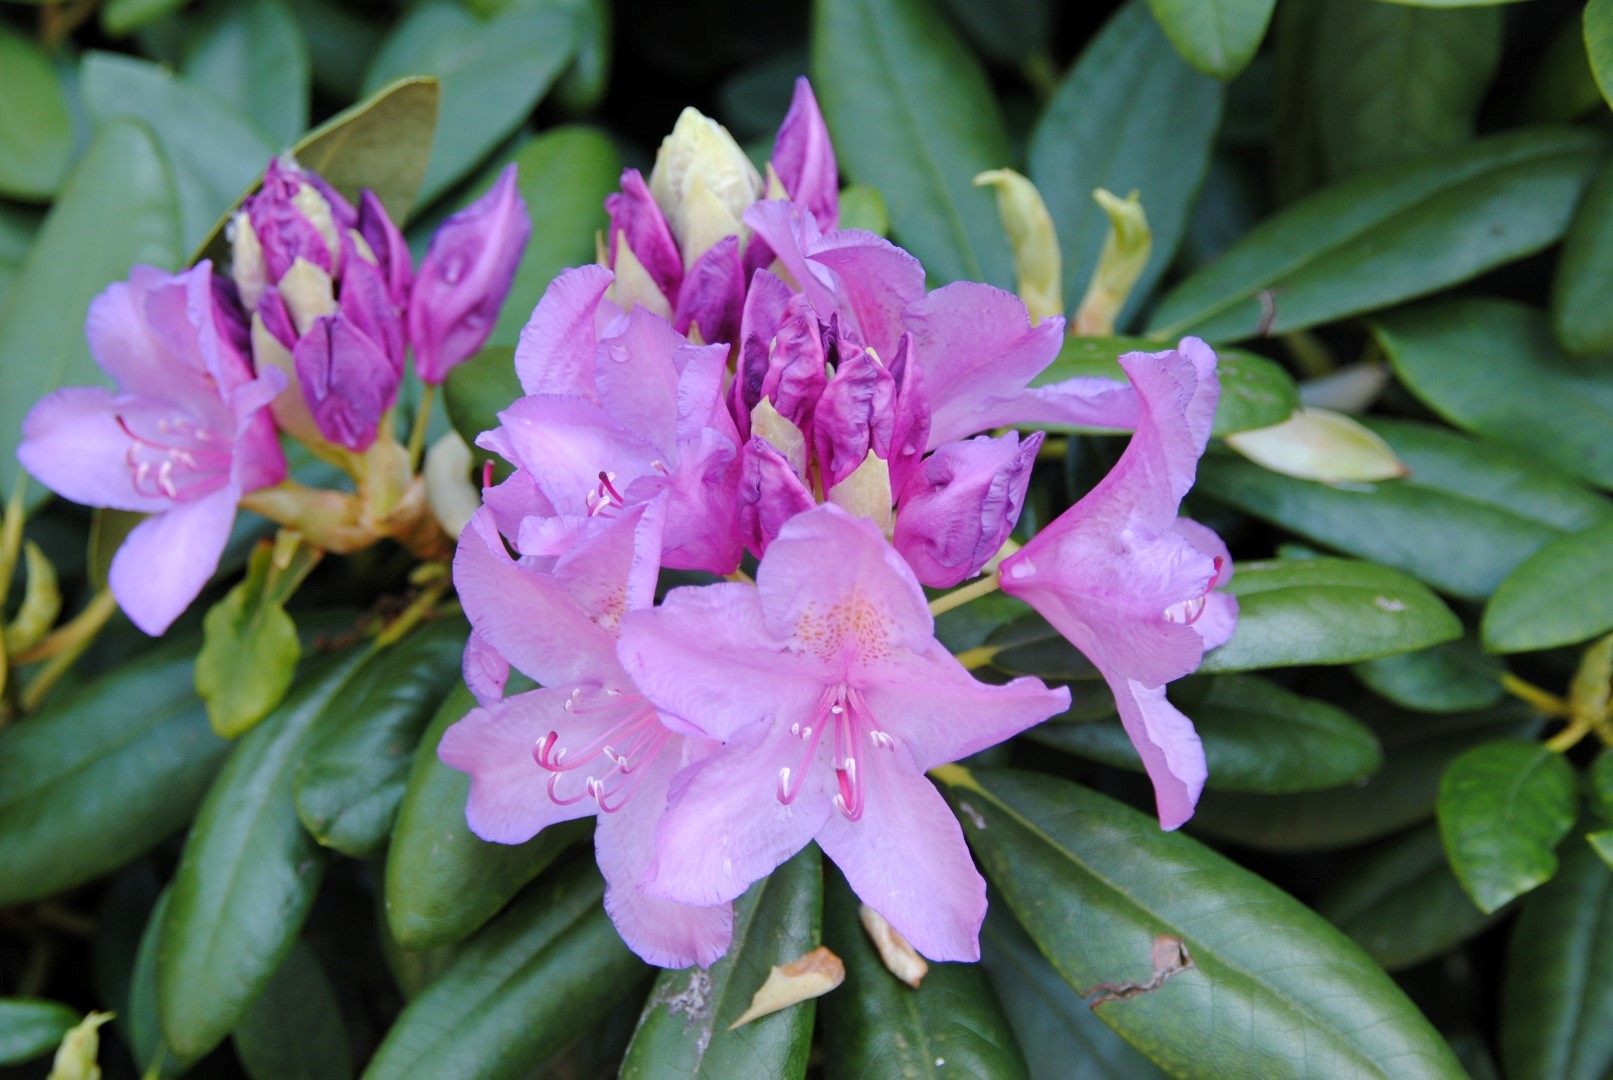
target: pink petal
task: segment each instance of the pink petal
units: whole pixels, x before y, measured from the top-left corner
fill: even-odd
[[[903,490],[892,541],[922,583],[935,588],[950,588],[977,574],[999,551],[1020,516],[1033,465],[1042,440],[1040,431],[1022,442],[1016,432],[997,438],[982,436],[968,441],[943,444],[918,467]]]
[[[1167,830],[1176,829],[1191,817],[1208,775],[1201,742],[1190,720],[1168,701],[1163,686],[1149,688],[1133,680],[1127,680],[1104,671],[1114,694],[1124,728],[1140,755],[1154,788],[1161,827]]]
[[[52,491],[79,504],[159,514],[173,505],[171,499],[135,487],[128,457],[135,443],[118,421],[120,399],[104,388],[75,387],[53,391],[30,408],[22,426],[23,441],[17,451],[19,460],[26,470]]]
[[[827,233],[809,249],[810,260],[834,273],[840,312],[850,315],[863,340],[887,362],[894,354],[899,339],[906,330],[904,311],[924,296],[925,275],[921,263],[909,253],[873,233],[857,230],[841,230]]]
[[[522,844],[550,825],[597,813],[596,801],[586,797],[568,805],[556,804],[547,793],[551,774],[533,759],[534,743],[554,730],[566,730],[566,737],[584,745],[593,733],[585,729],[587,718],[574,716],[563,708],[570,691],[566,689],[538,689],[473,710],[446,730],[437,750],[441,762],[472,777],[465,818],[472,832],[483,840],[507,844]]]
[[[738,449],[728,436],[706,428],[696,439],[679,445],[677,463],[661,487],[667,497],[667,523],[660,563],[670,569],[699,570],[726,576],[738,567],[742,554],[735,492],[738,468]],[[638,496],[638,483],[629,488],[629,499]]]
[[[739,518],[741,534],[747,547],[760,558],[786,522],[816,505],[814,498],[784,456],[764,439],[754,436],[741,452],[739,488]]]
[[[666,452],[619,426],[604,410],[584,399],[557,395],[533,395],[518,400],[499,415],[505,439],[518,464],[526,471],[560,514],[586,514],[594,507],[588,496],[600,491],[600,473],[615,474],[618,491],[634,478],[653,472],[653,463],[664,458]]]
[[[679,369],[675,359],[679,347],[688,343],[665,319],[637,306],[599,342],[594,368],[597,398],[606,414],[620,427],[655,447],[670,448],[674,441],[678,396]]]
[[[778,131],[770,161],[791,200],[813,213],[821,230],[834,230],[838,222],[838,172],[832,145],[827,128],[808,80],[804,76],[797,78],[790,108]]]
[[[462,660],[462,675],[468,687],[480,705],[488,706],[502,700],[511,669],[509,664],[479,633],[472,631],[467,640]]]
[[[813,433],[816,453],[825,490],[840,483],[864,462],[871,449],[880,458],[889,458],[894,427],[896,387],[890,370],[866,350],[847,350],[843,344],[839,364],[824,388],[814,411]]]
[[[568,394],[594,399],[594,362],[597,339],[596,322],[605,295],[614,279],[609,269],[592,264],[564,271],[551,282],[520,335],[513,362],[523,388],[527,394]]]
[[[659,568],[664,515],[661,503],[634,505],[615,517],[588,519],[589,528],[559,558],[552,573],[582,611],[607,630],[615,627],[625,611],[652,606]]]
[[[613,268],[616,264],[618,245],[625,243],[663,294],[669,298],[678,297],[683,275],[683,260],[665,217],[653,198],[640,172],[636,169],[626,169],[620,177],[620,191],[605,197],[605,208],[610,220],[607,244]]]
[[[746,289],[737,236],[728,236],[719,241],[700,256],[684,278],[676,296],[674,323],[679,333],[686,334],[695,331],[701,341],[709,343],[732,343],[738,340],[739,327]]]
[[[821,847],[843,872],[857,896],[886,919],[915,949],[932,960],[973,962],[979,959],[979,931],[987,909],[985,882],[974,865],[957,820],[931,782],[918,771],[899,749],[891,753],[877,751],[863,757],[866,807],[860,820],[853,822],[834,812],[816,836]]]
[[[112,559],[108,583],[119,605],[137,627],[152,636],[161,635],[197,596],[215,572],[235,521],[239,491],[230,485],[193,502],[174,504],[165,512],[144,520],[134,528]]]
[[[647,963],[676,969],[695,964],[707,967],[726,953],[732,934],[732,905],[727,903],[697,906],[653,896],[637,887],[654,860],[656,826],[666,807],[668,787],[680,761],[670,745],[661,752],[628,802],[615,812],[600,814],[595,833],[596,858],[607,883],[604,904],[624,942]]]

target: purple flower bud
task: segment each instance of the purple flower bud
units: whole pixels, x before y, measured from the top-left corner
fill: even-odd
[[[870,450],[888,461],[894,427],[895,382],[890,371],[872,354],[842,337],[838,344],[841,357],[833,377],[829,379],[818,402],[813,421],[814,441],[824,490],[832,489],[862,464]]]
[[[313,418],[323,438],[359,453],[365,450],[375,441],[379,420],[395,399],[399,377],[387,358],[383,347],[363,332],[344,312],[319,318],[309,332],[299,340],[293,353],[297,375]]]
[[[811,212],[824,232],[834,230],[838,224],[838,176],[835,156],[825,123],[808,80],[804,76],[797,79],[791,106],[778,132],[771,158],[771,165],[791,200]]]
[[[700,256],[683,280],[677,297],[674,324],[679,333],[688,335],[693,328],[704,343],[732,343],[738,338],[745,287],[737,237],[730,236],[722,239]]]
[[[339,302],[340,310],[363,334],[382,347],[385,356],[396,377],[401,378],[405,354],[405,330],[402,310],[394,301],[382,269],[361,258],[349,259],[346,273],[342,281]]]
[[[474,203],[447,219],[437,230],[411,290],[407,321],[410,340],[415,350],[417,371],[424,382],[440,384],[450,369],[477,351],[491,334],[499,310],[509,290],[531,231],[531,222],[516,185],[516,167],[508,165],[492,188]]]
[[[683,260],[666,220],[639,171],[627,168],[621,175],[621,191],[607,196],[604,205],[610,219],[607,247],[610,268],[615,269],[619,255],[619,245],[625,243],[666,299],[670,308],[679,301],[684,268]]]
[[[922,583],[937,588],[950,588],[975,575],[997,553],[1017,522],[1043,435],[1040,431],[1021,441],[1016,431],[997,438],[980,436],[965,442],[944,443],[914,472],[902,492],[892,542]]]
[[[783,454],[764,438],[754,437],[741,449],[738,494],[740,534],[747,548],[760,558],[787,521],[815,505],[815,500]]]
[[[289,310],[277,291],[271,290],[262,297],[256,313],[271,336],[289,352],[295,347],[298,335]]]
[[[269,285],[277,283],[299,256],[332,276],[337,273],[341,231],[335,216],[337,212],[316,186],[308,182],[313,175],[276,159],[267,168],[260,192],[248,200],[244,208],[260,246]]]
[[[362,192],[357,219],[357,231],[367,244],[384,279],[393,302],[400,308],[406,306],[412,277],[412,261],[408,248],[400,230],[387,214],[379,199],[367,189]]]
[[[803,294],[792,294],[780,280],[764,272],[754,279],[748,297],[736,389],[739,405],[743,406],[742,430],[747,431],[750,411],[765,397],[771,400],[775,409],[803,431],[809,428],[817,402],[825,387],[826,349],[820,334],[817,313]]]
[[[889,457],[893,491],[901,491],[926,449],[930,433],[931,417],[928,396],[922,379],[922,366],[916,361],[911,335],[904,333],[898,341],[897,350],[890,367],[897,389],[891,451]]]

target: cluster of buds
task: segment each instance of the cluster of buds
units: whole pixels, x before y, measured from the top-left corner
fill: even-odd
[[[936,639],[933,612],[998,587],[1039,611],[1100,668],[1155,784],[1162,825],[1173,829],[1190,815],[1205,778],[1202,746],[1163,689],[1231,635],[1237,604],[1220,590],[1232,568],[1218,537],[1177,513],[1207,441],[1219,391],[1214,353],[1200,341],[1121,358],[1127,382],[1087,377],[1031,387],[1060,351],[1065,320],[988,285],[961,281],[930,292],[919,260],[874,234],[836,228],[835,158],[810,90],[801,82],[763,182],[714,123],[686,111],[647,182],[630,170],[609,203],[613,230],[598,265],[568,270],[553,281],[524,330],[513,362],[524,392],[477,441],[514,467],[473,514],[455,556],[455,585],[473,628],[463,668],[480,705],[445,733],[439,757],[472,777],[467,820],[482,838],[519,844],[554,822],[597,813],[596,853],[608,886],[605,903],[628,945],[653,964],[710,964],[728,948],[734,897],[814,839],[870,907],[919,952],[936,960],[974,960],[986,895],[958,826],[924,771],[983,749],[1067,708],[1069,691],[1029,678],[980,682]],[[1011,541],[1042,436],[996,429],[1045,424],[1134,430],[1124,457],[1092,492],[1020,548]],[[661,568],[722,574],[728,581],[675,588],[656,601]],[[512,667],[543,689],[505,696]],[[985,574],[931,607],[922,588],[955,586]],[[905,855],[899,881],[887,871],[891,850]]]
[[[512,280],[531,227],[510,167],[484,197],[443,223],[417,271],[401,233],[373,192],[361,192],[357,208],[314,173],[279,158],[231,222],[232,275],[217,275],[207,260],[177,275],[142,266],[93,301],[85,329],[92,354],[118,389],[69,388],[41,399],[25,420],[19,459],[47,487],[80,503],[153,515],[133,530],[114,559],[109,584],[121,607],[142,630],[158,635],[187,607],[215,571],[240,505],[301,531],[309,543],[329,551],[352,551],[391,537],[423,555],[445,551],[450,541],[431,518],[411,453],[394,439],[392,414],[411,350],[419,379],[433,385],[485,343]],[[355,492],[308,488],[287,479],[282,433],[350,474]]]

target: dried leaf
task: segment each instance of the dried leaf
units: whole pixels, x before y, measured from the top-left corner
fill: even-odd
[[[840,985],[846,975],[842,960],[827,948],[822,946],[787,964],[773,966],[765,983],[758,989],[746,1011],[729,1027],[730,1032],[749,1022],[803,1001],[822,996]]]

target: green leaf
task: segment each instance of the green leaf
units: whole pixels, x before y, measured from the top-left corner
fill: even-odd
[[[1376,963],[1331,925],[1269,883],[1182,834],[1161,832],[1155,819],[1066,781],[1024,771],[937,769],[978,861],[1010,909],[1070,986],[1089,998],[1101,1018],[1169,1072],[1203,1078],[1281,1075],[1463,1077],[1446,1043]],[[1238,1038],[1226,1038],[1225,1017],[1239,1016]],[[1096,994],[1104,985],[1147,989]]]
[[[0,196],[42,201],[54,195],[66,174],[73,151],[73,128],[61,85],[46,53],[36,44],[0,26]]]
[[[1604,99],[1613,105],[1613,0],[1588,0],[1583,13],[1583,32],[1585,48],[1589,57],[1591,70]]]
[[[438,122],[441,88],[436,78],[415,76],[398,79],[373,91],[368,97],[317,127],[292,148],[299,163],[316,172],[347,199],[356,202],[365,187],[373,191],[395,222],[406,222],[419,193],[433,152],[434,133]]]
[[[0,731],[0,866],[0,906],[42,899],[95,878],[131,860],[180,828],[192,815],[228,746],[208,730],[205,712],[190,683],[194,640],[171,644],[55,700],[28,720]]]
[[[1590,846],[1609,869],[1613,871],[1613,829],[1605,829],[1587,834],[1586,839]]]
[[[1499,680],[1505,669],[1499,661],[1480,650],[1473,639],[1466,638],[1415,652],[1363,662],[1352,667],[1352,673],[1379,696],[1405,708],[1428,712],[1460,712],[1486,708],[1497,703],[1505,693]]]
[[[976,964],[932,963],[917,990],[905,984],[886,968],[859,920],[859,901],[838,871],[829,874],[825,890],[825,935],[828,945],[845,963],[846,981],[823,999],[825,1076],[918,1077],[949,1075],[1011,1079],[1029,1076],[1023,1055],[984,972]]]
[[[982,966],[996,992],[1027,1061],[1030,1075],[1041,1080],[1163,1080],[1166,1074],[1108,1027],[1056,972],[999,902],[993,902],[982,930]]]
[[[520,144],[512,154],[500,155],[469,185],[463,197],[455,200],[454,210],[468,204],[489,189],[506,163],[514,163],[518,169],[518,185],[532,222],[531,238],[489,341],[492,346],[513,346],[551,281],[564,269],[593,261],[595,234],[609,227],[602,201],[618,187],[623,162],[615,145],[601,129],[577,125],[556,127]],[[511,397],[499,405],[501,409],[515,399]]]
[[[447,967],[401,1012],[363,1074],[364,1080],[397,1080],[404,1077],[459,1076],[498,1080],[523,1078],[597,1022],[634,989],[646,968],[622,943],[601,904],[603,883],[590,865],[579,864],[534,885],[516,905],[470,940]]]
[[[360,98],[364,68],[379,46],[385,32],[385,26],[365,16],[373,13],[368,9],[356,9],[322,0],[284,0],[302,29],[307,41],[315,86],[334,100],[349,101]],[[427,127],[428,149],[431,129]]]
[[[394,938],[404,949],[419,950],[460,942],[483,925],[569,845],[590,835],[591,821],[551,827],[524,844],[510,845],[487,842],[470,833],[465,816],[470,777],[442,763],[435,752],[445,730],[475,707],[477,701],[462,684],[454,688],[442,702],[415,751],[387,855],[385,895],[386,918]]]
[[[1465,753],[1446,769],[1439,788],[1438,813],[1441,835],[1457,879],[1481,911],[1491,913],[1515,897],[1549,880],[1557,870],[1556,848],[1574,823],[1579,795],[1574,771],[1562,755],[1539,743],[1509,740],[1484,744]]]
[[[1275,796],[1211,792],[1204,796],[1189,829],[1252,848],[1280,852],[1333,850],[1384,837],[1429,819],[1434,813],[1441,772],[1471,746],[1499,738],[1525,738],[1536,734],[1540,722],[1526,709],[1515,703],[1481,713],[1436,715],[1403,713],[1389,708],[1356,711],[1378,735],[1384,751],[1384,766],[1364,783],[1310,793]]]
[[[1460,428],[1517,448],[1571,474],[1605,487],[1613,487],[1613,446],[1605,436],[1613,422],[1613,371],[1579,362],[1560,351],[1543,312],[1509,301],[1466,299],[1432,304],[1385,315],[1374,321],[1374,333],[1404,385],[1434,411]]]
[[[1587,774],[1587,786],[1592,810],[1606,821],[1613,822],[1613,748],[1604,748],[1596,758]]]
[[[444,384],[444,402],[448,416],[455,430],[471,449],[479,467],[484,459],[502,464],[502,457],[476,446],[476,436],[499,426],[498,414],[525,394],[514,368],[514,348],[510,346],[489,346],[450,370]]]
[[[842,189],[839,196],[839,228],[844,229],[861,229],[886,238],[890,230],[889,209],[879,189],[866,185],[854,184]]]
[[[1533,65],[1524,112],[1525,118],[1534,123],[1559,123],[1573,121],[1604,107],[1602,95],[1590,67],[1582,21],[1567,20],[1561,24]]]
[[[295,623],[281,605],[250,597],[245,581],[232,588],[204,617],[204,641],[196,659],[195,680],[197,692],[207,704],[210,722],[219,736],[231,740],[254,726],[279,703],[290,686],[301,650]]]
[[[322,844],[359,859],[377,854],[391,831],[420,734],[451,689],[462,682],[461,670],[467,629],[462,619],[449,618],[427,624],[396,645],[374,654],[331,696],[301,750],[295,785],[296,812],[304,825]]]
[[[0,203],[0,311],[4,310],[6,296],[20,275],[29,249],[38,230],[41,216],[35,212],[19,207]]]
[[[1318,50],[1311,76],[1317,92],[1317,128],[1329,177],[1336,179],[1455,148],[1472,140],[1475,116],[1501,58],[1502,14],[1493,8],[1476,7],[1447,11],[1392,3],[1324,4],[1318,15],[1318,34],[1327,47]]]
[[[172,171],[178,203],[181,249],[190,251],[202,243],[216,220],[265,167],[276,149],[243,118],[202,89],[152,63],[111,53],[89,52],[83,62],[80,76],[86,108],[98,129],[116,118],[134,118],[149,125]]]
[[[1367,420],[1366,427],[1382,438],[1410,469],[1409,477],[1381,482],[1329,485],[1279,475],[1228,455],[1210,455],[1200,463],[1197,490],[1321,544],[1406,571],[1442,591],[1465,598],[1484,599],[1520,563],[1566,533],[1613,521],[1613,504],[1525,454],[1463,437],[1437,426],[1404,421]]]
[[[247,1074],[255,1080],[346,1080],[353,1075],[352,1055],[335,991],[311,949],[300,941],[295,943],[260,996],[254,1001],[233,1033],[233,1045]]]
[[[1508,1080],[1603,1080],[1613,1066],[1613,1028],[1605,1020],[1613,1011],[1613,871],[1587,848],[1574,844],[1565,854],[1560,874],[1525,902],[1511,939],[1503,988],[1500,1034],[1501,1055]]]
[[[1222,391],[1214,422],[1214,435],[1223,436],[1245,430],[1271,426],[1287,420],[1299,406],[1299,393],[1292,377],[1277,363],[1257,354],[1236,348],[1217,347],[1217,375]],[[1066,337],[1054,362],[1031,381],[1033,386],[1043,386],[1077,376],[1094,376],[1126,381],[1126,377],[1118,362],[1119,355],[1132,351],[1159,352],[1160,342],[1142,338],[1090,338]],[[1059,430],[1057,425],[1037,425],[1040,430]]]
[[[280,0],[250,0],[214,10],[211,18],[200,28],[185,54],[183,76],[252,122],[273,145],[289,146],[307,127],[309,115],[310,74],[309,46],[295,19]]]
[[[1275,794],[1328,789],[1365,778],[1382,766],[1382,752],[1375,734],[1343,710],[1319,700],[1305,698],[1263,678],[1235,675],[1197,681],[1176,687],[1175,703],[1190,717],[1202,741],[1208,765],[1210,789]],[[1077,723],[1044,723],[1027,733],[1035,741],[1114,766],[1141,772],[1143,764],[1118,718]]]
[[[155,972],[163,925],[171,902],[172,887],[164,887],[155,900],[139,939],[128,988],[127,1017],[121,1017],[132,1055],[146,1077],[168,1080],[185,1072],[197,1058],[179,1055],[164,1041],[158,1020]]]
[[[53,1051],[65,1033],[80,1021],[80,1014],[71,1007],[57,1002],[28,997],[0,997],[0,1066],[22,1063]]]
[[[1201,72],[1228,81],[1247,66],[1260,45],[1275,6],[1275,0],[1149,0],[1149,6],[1177,52]]]
[[[1333,883],[1316,901],[1316,910],[1340,928],[1389,971],[1401,970],[1440,956],[1492,925],[1498,916],[1480,913],[1462,890],[1447,861],[1437,828],[1430,824],[1382,844],[1340,868]]]
[[[1486,608],[1481,626],[1485,648],[1495,652],[1519,652],[1576,643],[1613,629],[1613,593],[1602,587],[1587,587],[1588,583],[1606,583],[1613,572],[1613,524],[1605,524],[1560,538],[1529,558],[1501,583]]]
[[[1007,0],[993,5],[984,5],[967,0],[942,0],[947,15],[957,23],[975,49],[994,61],[1020,64],[1039,54],[1045,55],[1053,30],[1052,0]]]
[[[1428,588],[1396,570],[1364,562],[1327,558],[1240,563],[1226,591],[1239,599],[1238,626],[1230,642],[1206,654],[1200,670],[1207,673],[1314,664],[1343,664],[1425,648],[1461,636],[1461,623]]]
[[[734,904],[733,940],[725,956],[709,967],[662,971],[646,1003],[619,1074],[625,1080],[659,1080],[664,1077],[737,1078],[806,1076],[817,1003],[811,999],[729,1030],[729,1025],[743,1014],[773,967],[793,962],[820,945],[824,902],[821,860],[816,848],[810,846],[750,887]]]
[[[239,740],[197,815],[175,876],[171,904],[163,925],[156,970],[158,1014],[166,1041],[181,1055],[198,1059],[223,1040],[238,1024],[255,998],[262,992],[297,937],[324,873],[324,853],[298,822],[293,800],[293,774],[300,746],[330,698],[363,659],[363,652],[310,661],[285,703]]]
[[[429,203],[478,165],[487,154],[519,127],[570,61],[576,45],[577,21],[559,10],[517,8],[490,20],[479,20],[454,3],[431,3],[416,8],[395,25],[366,69],[364,87],[371,93],[394,79],[412,75],[430,75],[440,80],[442,96],[436,143],[420,191],[421,202]]]
[[[1007,286],[1013,277],[1009,247],[990,193],[972,187],[972,178],[980,171],[1011,164],[1013,157],[1002,115],[978,60],[964,47],[928,0],[824,0],[814,6],[811,71],[814,85],[834,140],[839,166],[852,181],[876,187],[886,200],[896,240],[918,257],[937,284],[966,279]]]
[[[122,37],[159,20],[173,13],[184,4],[185,0],[109,0],[101,12],[101,26],[108,34],[115,37]]]
[[[1121,195],[1138,190],[1153,237],[1152,256],[1118,321],[1126,326],[1169,264],[1186,227],[1188,212],[1203,180],[1221,115],[1224,89],[1168,52],[1157,23],[1138,2],[1122,7],[1087,45],[1036,124],[1028,149],[1028,175],[1038,188],[1055,223],[1062,250],[1065,300],[1069,312],[1077,310],[1110,224],[1091,194],[1100,187]],[[1137,81],[1132,74],[1146,67],[1150,77]]]
[[[1150,325],[1150,335],[1170,339],[1189,332],[1216,341],[1296,330],[1381,308],[1433,292],[1544,248],[1563,236],[1577,200],[1603,156],[1604,140],[1585,130],[1541,128],[1488,137],[1431,160],[1405,163],[1338,183],[1301,201],[1265,221],[1214,262],[1193,273],[1162,300]]]
[[[1602,302],[1613,282],[1613,171],[1604,167],[1581,201],[1565,239],[1553,281],[1551,300],[1552,326],[1558,340],[1567,351],[1579,356],[1600,356],[1613,352],[1613,316]]]
[[[555,85],[554,101],[566,115],[589,114],[597,111],[608,90],[612,59],[613,25],[612,5],[606,0],[565,0],[564,5],[577,21],[577,42],[574,57]]]
[[[90,356],[83,329],[88,304],[108,284],[123,277],[136,262],[172,269],[179,261],[177,213],[173,181],[154,139],[143,125],[125,122],[104,126],[74,167],[40,229],[0,314],[0,357],[29,357],[28,363],[0,364],[0,485],[10,490],[23,418],[38,397],[60,385],[103,384],[107,381]]]

